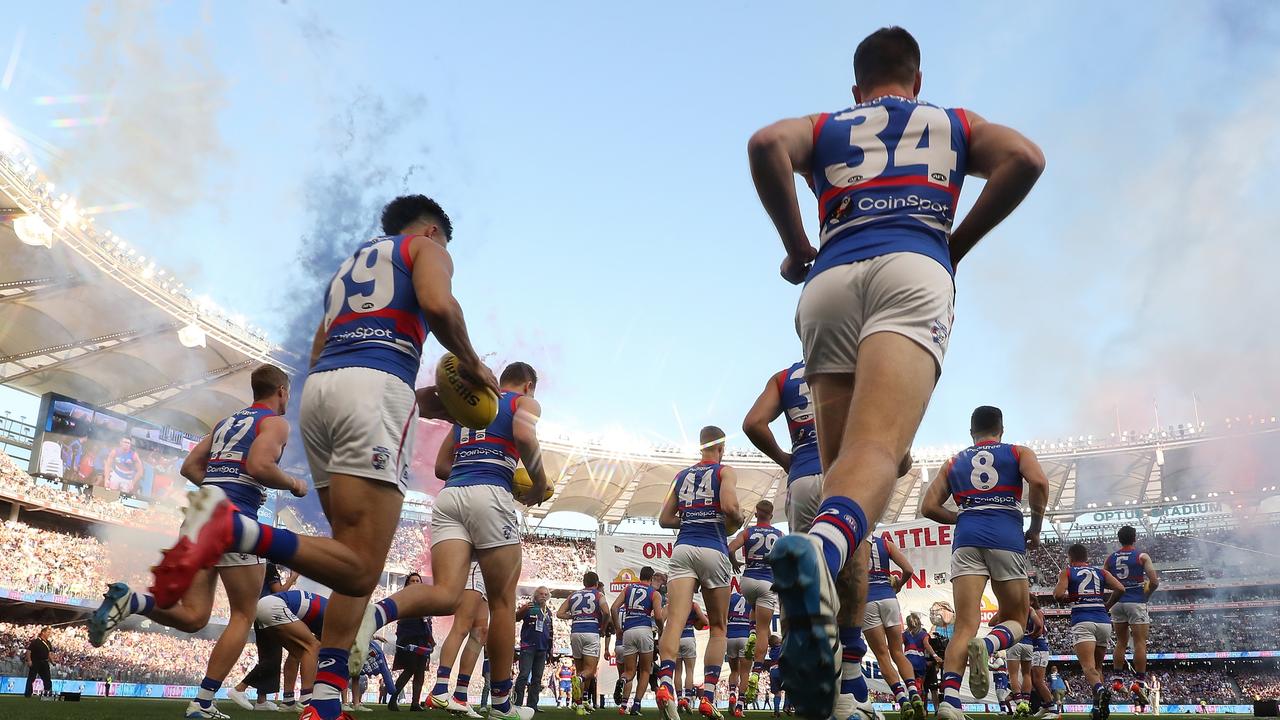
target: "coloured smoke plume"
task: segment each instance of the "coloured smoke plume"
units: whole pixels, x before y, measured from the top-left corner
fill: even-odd
[[[1280,333],[1273,332],[1271,312],[1275,306],[1274,269],[1280,262],[1280,244],[1275,243],[1270,171],[1280,164],[1280,142],[1271,120],[1280,110],[1280,65],[1274,51],[1280,28],[1280,5],[1244,4],[1207,10],[1199,40],[1222,50],[1188,61],[1180,38],[1158,45],[1160,54],[1142,60],[1142,67],[1187,66],[1196,71],[1172,84],[1153,83],[1134,67],[1118,73],[1116,102],[1104,112],[1084,112],[1070,101],[1040,131],[1049,168],[1028,203],[1053,202],[1049,223],[1027,228],[958,276],[962,301],[983,309],[955,319],[959,335],[967,322],[994,321],[1017,337],[1009,349],[1017,386],[1061,436],[1082,432],[1105,436],[1116,429],[1144,431],[1151,428],[1195,421],[1221,426],[1225,418],[1280,414]],[[1180,98],[1221,98],[1224,83],[1241,89],[1220,101],[1201,102],[1177,113],[1166,108],[1187,106]],[[1083,169],[1065,159],[1083,153],[1091,159]]]
[[[327,160],[305,183],[307,227],[300,244],[286,305],[281,308],[283,332],[280,342],[286,360],[296,371],[288,411],[293,431],[282,464],[295,470],[307,467],[302,442],[298,432],[298,409],[315,333],[323,314],[323,297],[336,269],[353,253],[357,243],[381,233],[380,218],[382,207],[394,196],[414,191],[411,186],[422,185],[424,170],[421,157],[386,159],[383,149],[408,128],[413,113],[403,108],[419,108],[423,101],[419,98],[408,98],[391,106],[379,96],[360,92],[332,122],[328,135],[333,142],[316,154]],[[308,519],[319,520],[318,505],[313,493],[302,501]]]
[[[54,177],[76,177],[86,179],[79,199],[85,205],[133,202],[163,217],[212,196],[205,179],[210,166],[224,163],[228,153],[217,125],[228,83],[213,61],[213,54],[200,28],[181,38],[159,25],[159,2],[97,3],[88,9],[87,34],[91,42],[81,52],[72,72],[76,83],[92,100],[82,105],[74,138],[51,170]]]

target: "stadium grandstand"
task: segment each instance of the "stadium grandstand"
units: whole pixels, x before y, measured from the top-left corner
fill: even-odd
[[[0,154],[0,385],[46,399],[39,417],[0,413],[0,677],[25,675],[18,658],[39,627],[52,626],[56,678],[192,686],[198,683],[210,645],[228,615],[221,593],[211,626],[192,638],[133,621],[105,648],[89,647],[82,623],[109,581],[123,577],[145,585],[147,566],[176,533],[181,492],[160,493],[158,477],[172,470],[172,451],[186,449],[220,418],[250,403],[248,375],[259,362],[295,365],[245,319],[191,294],[182,281],[94,222],[19,153]],[[1036,591],[1047,597],[1071,543],[1086,542],[1095,558],[1110,552],[1118,526],[1133,524],[1165,579],[1153,601],[1152,667],[1166,703],[1239,705],[1256,696],[1275,696],[1280,680],[1280,560],[1274,549],[1280,533],[1280,500],[1274,468],[1280,467],[1280,424],[1273,416],[1184,424],[1140,432],[1032,443],[1050,480],[1049,522],[1043,546],[1033,553]],[[697,461],[696,447],[651,445],[620,437],[588,435],[543,425],[542,446],[554,496],[525,514],[524,570],[519,587],[525,599],[543,584],[562,598],[601,564],[597,549],[616,536],[665,533],[654,523],[675,472]],[[151,489],[109,487],[88,452],[51,444],[59,399],[75,412],[137,424],[144,457],[155,456]],[[429,525],[437,483],[430,469],[446,425],[421,420],[413,467],[415,479],[376,597],[397,589],[409,571],[430,572]],[[737,469],[744,507],[763,499],[785,503],[786,473],[759,453],[737,447],[725,459]],[[958,448],[917,448],[913,469],[899,481],[885,523],[915,521],[924,485]],[[1061,608],[1049,607],[1053,657],[1077,700],[1089,695],[1073,666]],[[279,497],[266,507],[272,522],[312,531],[315,518]],[[239,677],[254,661],[252,645],[232,676]],[[556,639],[567,643],[568,626],[557,620]],[[576,530],[557,524],[565,517],[577,518]]]

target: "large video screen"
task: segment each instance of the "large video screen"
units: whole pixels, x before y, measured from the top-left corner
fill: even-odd
[[[79,484],[102,487],[145,500],[174,500],[188,488],[179,471],[183,460],[199,439],[177,430],[118,414],[54,393],[47,393],[42,398],[29,472],[33,475]]]

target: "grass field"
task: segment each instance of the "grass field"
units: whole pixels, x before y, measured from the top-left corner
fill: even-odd
[[[87,699],[79,703],[45,702],[10,696],[0,697],[0,720],[57,720],[72,719],[95,720],[176,720],[182,717],[187,701],[128,699]],[[379,720],[408,720],[416,717],[441,719],[447,716],[441,711],[407,714],[403,711],[393,714],[382,707],[371,712],[355,713],[355,717]],[[241,710],[228,701],[219,702],[219,707],[234,718],[290,718],[286,713],[257,713]],[[538,714],[539,720],[576,720],[576,715],[566,710],[553,708]],[[1150,716],[1123,714],[1112,714],[1112,720],[1149,720]],[[591,716],[603,720],[617,717],[616,712],[610,707]],[[999,720],[1005,716],[990,714],[974,714],[967,716],[975,720]],[[771,719],[771,712],[747,712],[747,717],[754,720]],[[643,716],[649,720],[659,720],[659,712],[650,708]],[[896,720],[896,714],[886,714],[886,720]],[[1074,718],[1087,718],[1084,714],[1066,716]],[[1245,719],[1253,716],[1238,715],[1231,717]]]

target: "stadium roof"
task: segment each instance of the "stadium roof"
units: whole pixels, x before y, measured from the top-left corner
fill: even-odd
[[[1188,425],[1104,442],[1085,439],[1033,444],[1050,484],[1049,511],[1066,516],[1102,509],[1209,500],[1236,494],[1242,499],[1277,494],[1271,470],[1280,464],[1280,426],[1273,417],[1227,427],[1211,435]],[[556,491],[550,502],[529,511],[535,519],[560,511],[583,513],[606,523],[631,518],[656,518],[676,472],[698,461],[695,452],[686,448],[624,449],[599,441],[574,441],[563,435],[559,439],[542,441],[544,464]],[[748,508],[763,496],[781,508],[785,502],[786,480],[781,468],[756,452],[731,452],[724,461],[737,471],[740,502]],[[916,518],[924,487],[952,453],[916,451],[914,467],[897,485],[883,522],[907,521]]]
[[[213,423],[250,402],[248,375],[254,365],[268,359],[273,349],[262,333],[251,329],[208,302],[193,299],[181,281],[149,261],[121,239],[94,227],[92,218],[80,214],[72,197],[54,195],[53,186],[19,153],[0,148],[0,312],[0,382],[38,395],[51,390],[115,411],[196,434],[205,434]]]

